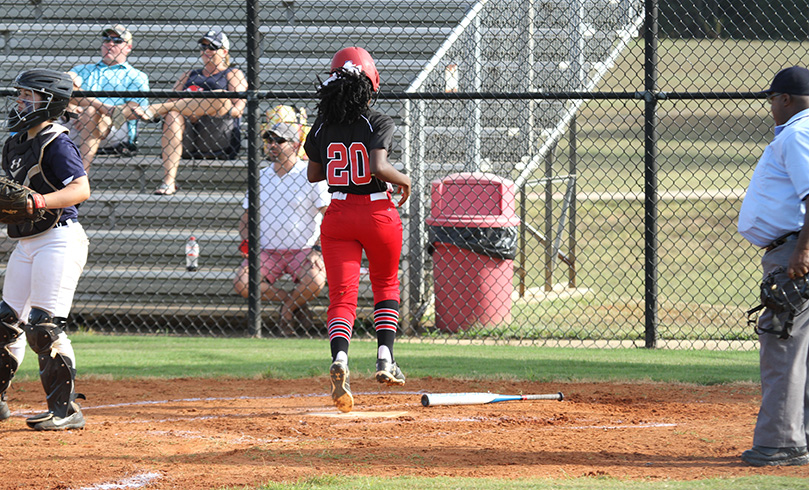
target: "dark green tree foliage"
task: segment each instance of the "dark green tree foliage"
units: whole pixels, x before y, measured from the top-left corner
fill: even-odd
[[[801,41],[809,38],[809,0],[779,0],[772,2],[765,0],[742,2],[735,0],[687,0],[683,2],[659,2],[659,21],[661,37],[678,38],[712,38],[774,40],[786,40]]]

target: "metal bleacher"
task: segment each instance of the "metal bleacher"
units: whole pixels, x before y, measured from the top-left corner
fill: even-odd
[[[374,55],[386,92],[441,92],[445,91],[544,92],[589,89],[599,80],[634,33],[642,17],[642,5],[636,0],[286,0],[260,5],[260,90],[314,92],[318,74],[323,78],[333,52],[347,45],[362,45]],[[91,255],[76,296],[74,311],[88,321],[94,318],[136,325],[146,318],[197,332],[194,322],[207,321],[225,333],[245,328],[246,302],[232,291],[232,275],[241,260],[236,251],[237,229],[246,182],[246,161],[182,161],[178,181],[181,189],[176,196],[163,197],[150,194],[162,174],[159,155],[160,125],[141,124],[138,144],[141,150],[137,157],[98,156],[91,173],[93,197],[81,207],[82,220],[91,238]],[[196,41],[210,26],[222,27],[231,40],[231,57],[243,70],[246,57],[244,1],[110,0],[99,6],[76,1],[38,0],[32,3],[0,4],[0,87],[8,87],[18,71],[37,65],[64,70],[99,59],[99,33],[110,22],[124,23],[134,34],[134,46],[129,62],[149,75],[152,89],[170,89],[183,72],[200,64]],[[379,100],[378,109],[395,117],[402,142],[394,156],[412,175],[421,195],[411,200],[404,252],[425,242],[423,223],[430,180],[457,171],[483,170],[520,180],[540,163],[582,101],[527,100],[406,102]],[[421,309],[422,284],[409,288],[423,272],[423,263],[403,261],[403,314]],[[190,233],[196,235],[202,246],[201,270],[190,274],[183,268],[182,245]],[[314,112],[314,100],[262,101],[262,108],[293,102]]]
[[[246,184],[246,159],[243,152],[236,160],[182,160],[178,176],[179,192],[167,198],[150,194],[162,176],[159,141],[160,124],[139,124],[138,154],[131,157],[97,156],[90,173],[93,196],[81,206],[81,218],[91,240],[90,255],[74,301],[73,315],[83,323],[121,331],[154,331],[155,325],[169,327],[174,332],[196,332],[203,327],[226,334],[246,328],[246,301],[232,290],[232,277],[241,260],[237,252],[238,226]],[[170,89],[183,72],[200,65],[196,42],[213,25],[229,34],[233,63],[246,71],[245,7],[243,1],[187,2],[172,0],[130,2],[111,0],[98,7],[84,2],[43,0],[35,4],[0,5],[0,87],[9,87],[17,73],[36,65],[68,71],[74,65],[98,61],[101,29],[111,23],[123,23],[133,34],[133,50],[127,61],[149,75],[152,89]],[[385,91],[404,91],[474,2],[466,0],[388,0],[380,2],[357,0],[313,0],[262,4],[260,12],[260,90],[314,92],[318,74],[323,78],[333,52],[348,45],[362,45],[372,52],[383,75]],[[188,272],[184,269],[183,243],[193,233],[201,244],[200,271]],[[314,100],[262,101],[262,111],[278,103],[295,103],[314,112]],[[398,116],[399,108],[392,103],[381,103],[381,110]],[[279,306],[267,305],[267,322],[271,324]],[[368,285],[363,280],[362,295],[369,297]],[[10,249],[9,240],[4,240],[3,251]]]

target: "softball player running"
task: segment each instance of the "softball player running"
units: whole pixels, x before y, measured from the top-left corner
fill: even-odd
[[[410,196],[411,179],[397,170],[387,161],[395,130],[392,118],[370,109],[374,95],[379,91],[380,76],[369,53],[360,47],[348,47],[337,52],[331,62],[330,75],[319,87],[318,115],[306,140],[305,150],[309,158],[308,177],[311,182],[326,180],[332,197],[321,226],[321,243],[329,290],[329,304],[327,325],[332,357],[330,372],[333,400],[339,411],[348,412],[353,408],[353,398],[350,390],[347,352],[356,315],[361,259],[364,250],[369,262],[369,272],[374,298],[374,325],[378,340],[377,381],[389,385],[404,385],[405,378],[393,357],[393,346],[398,325],[400,296],[398,273],[402,242],[402,222],[390,195],[394,185],[401,191],[400,206]]]
[[[40,377],[46,395],[48,411],[27,419],[27,425],[36,430],[83,429],[85,422],[74,392],[75,366],[74,351],[64,330],[76,287],[87,258],[88,242],[85,232],[77,220],[77,205],[90,197],[90,188],[79,150],[69,137],[67,128],[53,122],[63,114],[71,97],[73,84],[67,73],[43,69],[35,69],[20,73],[13,86],[20,92],[8,117],[8,130],[15,133],[5,143],[2,154],[2,168],[5,176],[36,191],[29,201],[29,214],[36,209],[45,209],[44,218],[18,225],[8,225],[7,231],[10,238],[17,241],[6,268],[0,313],[0,421],[11,416],[5,400],[5,393],[25,353],[25,339],[38,356]]]

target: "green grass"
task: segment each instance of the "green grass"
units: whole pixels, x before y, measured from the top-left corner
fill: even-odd
[[[692,340],[699,339],[732,340],[755,340],[754,332],[746,325],[746,310],[758,303],[759,250],[747,243],[736,231],[736,221],[741,199],[731,196],[723,199],[703,200],[668,199],[660,201],[658,208],[658,302],[659,332],[662,339]],[[638,340],[644,338],[644,202],[639,200],[596,200],[580,202],[577,213],[576,264],[577,292],[569,297],[528,298],[516,301],[512,308],[513,322],[498,329],[476,329],[465,334],[468,338],[482,337],[536,339],[609,339]],[[526,286],[539,289],[544,283],[544,247],[538,239],[529,236],[526,248]],[[532,203],[528,221],[538,228],[542,224],[541,202]],[[568,267],[561,265],[554,272],[554,284],[567,283]],[[520,278],[515,277],[515,289]]]
[[[758,357],[757,352],[673,350],[543,348],[529,346],[440,344],[398,342],[396,349],[397,358],[409,377],[432,377],[545,381],[643,381],[713,384],[740,382],[756,382],[758,378]],[[109,336],[74,332],[70,337],[77,355],[79,376],[109,377],[115,379],[145,377],[177,378],[182,377],[261,377],[291,379],[326,375],[330,359],[327,340],[172,337],[154,336]],[[352,372],[361,376],[371,376],[375,358],[376,341],[354,341],[351,346]],[[35,356],[29,350],[16,379],[33,380],[38,378]]]
[[[762,100],[691,101],[664,100],[658,106],[658,281],[659,331],[662,339],[692,340],[696,339],[751,340],[756,338],[746,324],[746,310],[757,304],[760,251],[738,236],[736,225],[742,196],[758,159],[771,138],[773,122]],[[569,299],[514,304],[512,324],[494,332],[484,329],[467,334],[471,337],[492,335],[498,338],[561,339],[644,339],[644,200],[613,199],[578,201],[575,257],[579,294]],[[800,43],[769,41],[740,42],[727,40],[660,40],[659,90],[668,91],[757,91],[767,86],[776,67],[787,66],[807,48]],[[578,193],[642,193],[644,189],[643,100],[586,100],[578,113],[576,185]],[[633,42],[599,86],[602,91],[630,91],[643,89],[643,39]],[[543,287],[545,272],[543,246],[536,238],[527,239],[526,286]],[[542,186],[537,186],[527,208],[527,222],[544,233],[545,206]],[[556,151],[552,174],[559,175],[569,173],[569,141],[564,137]],[[728,190],[727,196],[708,199],[674,199],[670,192]],[[558,264],[553,276],[554,284],[567,283],[568,267]],[[561,199],[555,199],[552,221],[554,234],[561,215]],[[562,240],[562,253],[567,253],[567,229]],[[546,169],[538,168],[533,177],[540,178]],[[565,187],[556,183],[554,191],[562,193]]]
[[[427,478],[400,477],[383,480],[368,478],[333,476],[307,478],[291,484],[270,483],[255,490],[403,490],[422,489],[445,490],[501,490],[505,489],[548,490],[639,490],[771,490],[788,489],[792,490],[809,489],[809,481],[797,478],[773,477],[752,477],[687,481],[624,481],[612,478],[593,477],[562,480],[539,479],[535,480],[512,480]],[[227,487],[227,490],[243,489],[243,487]]]

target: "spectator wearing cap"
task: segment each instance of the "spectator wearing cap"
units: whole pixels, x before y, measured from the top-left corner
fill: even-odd
[[[160,195],[173,195],[177,190],[176,178],[181,158],[206,159],[234,159],[241,147],[240,120],[246,104],[246,99],[229,99],[180,98],[150,105],[143,112],[139,108],[121,107],[124,118],[139,117],[147,121],[157,117],[163,117],[163,132],[161,141],[164,176],[162,182],[154,193]],[[230,41],[222,30],[215,28],[206,32],[196,43],[204,66],[185,72],[174,85],[174,91],[221,91],[242,92],[247,89],[246,77],[240,69],[231,66]]]
[[[280,122],[270,126],[262,135],[269,145],[268,158],[271,164],[260,172],[260,194],[259,198],[261,266],[263,280],[260,285],[263,300],[281,302],[279,317],[279,332],[284,335],[294,335],[296,326],[308,327],[312,319],[306,304],[320,293],[326,282],[325,270],[319,244],[319,233],[322,216],[330,202],[325,181],[310,184],[307,175],[308,163],[298,157],[300,142],[300,125]],[[234,289],[245,298],[248,294],[247,232],[247,215],[248,201],[246,196],[243,205],[245,210],[240,222],[240,234],[243,241],[240,249],[245,260],[237,271],[234,281]],[[289,274],[296,285],[289,291],[276,286],[277,281],[283,274]]]
[[[774,77],[769,89],[764,91],[775,124],[774,137],[757,163],[739,212],[738,229],[743,237],[764,252],[761,262],[764,277],[778,270],[785,270],[790,279],[800,278],[809,273],[809,215],[806,211],[806,201],[809,196],[809,69],[795,66],[780,70]],[[768,308],[759,316],[757,326],[760,348],[761,403],[753,435],[753,447],[743,452],[740,459],[753,466],[788,466],[809,464],[807,445],[809,437],[809,316],[809,303],[805,301],[794,316],[791,330],[784,330],[789,312],[775,313]]]
[[[279,122],[289,123],[301,128],[299,135],[301,146],[299,153],[300,159],[309,160],[303,148],[308,133],[311,128],[307,123],[308,118],[306,108],[289,105],[279,104],[267,110],[265,114],[266,119],[262,127],[261,132],[265,131],[267,127]],[[263,150],[265,154],[269,154],[268,141],[265,138]]]
[[[144,107],[149,103],[146,97],[122,97],[112,96],[96,98],[77,98],[72,100],[67,110],[76,115],[75,120],[68,121],[66,125],[71,129],[71,135],[79,145],[85,169],[88,173],[92,162],[99,148],[111,152],[126,153],[134,150],[137,137],[136,115],[113,121],[108,106],[126,105],[131,108]],[[101,32],[101,59],[98,63],[74,66],[69,72],[74,82],[74,90],[97,91],[149,91],[149,79],[145,73],[131,66],[126,60],[133,48],[133,38],[131,33],[124,25],[116,24],[105,27]]]

